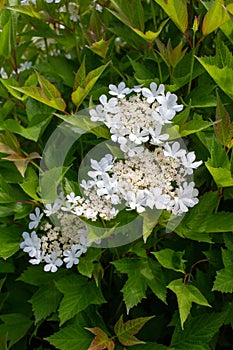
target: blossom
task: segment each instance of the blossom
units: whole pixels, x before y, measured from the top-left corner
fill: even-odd
[[[133,142],[127,139],[127,138],[122,137],[117,139],[120,144],[120,149],[130,157],[132,157],[144,151],[142,146],[139,146]]]
[[[194,182],[189,182],[191,183],[184,182],[184,184],[178,188],[178,194],[171,203],[172,205],[172,213],[176,215],[179,215],[183,213],[187,212],[189,207],[192,207],[198,203],[198,199],[196,197],[198,194],[198,190],[193,187],[195,186]]]
[[[91,167],[96,171],[89,171],[88,174],[91,177],[95,179],[98,176],[103,174],[111,169],[113,165],[114,159],[112,155],[110,154],[106,154],[99,162],[95,160],[91,159]]]
[[[175,94],[172,94],[169,92],[168,91],[166,95],[156,96],[156,100],[160,103],[160,106],[157,107],[157,111],[159,111],[160,115],[162,115],[164,119],[171,120],[175,115],[175,114],[183,109],[183,105],[176,105],[177,97]]]
[[[96,109],[91,109],[89,113],[91,117],[91,119],[93,122],[100,121],[104,121],[105,119],[104,109],[102,105],[98,105],[97,104]]]
[[[52,203],[54,204],[47,204],[45,205],[46,209],[44,209],[44,214],[45,212],[46,216],[51,216],[51,215],[56,213],[61,207],[61,204],[57,201],[57,202]]]
[[[202,161],[200,161],[194,162],[194,161],[196,158],[194,151],[190,152],[186,155],[182,156],[182,163],[186,169],[185,175],[186,174],[191,175],[193,173],[193,169],[195,169],[201,165],[202,163]]]
[[[68,268],[70,268],[74,265],[76,265],[79,263],[79,259],[78,259],[82,254],[82,246],[79,244],[73,244],[70,250],[65,250],[63,251],[63,255],[65,258],[63,259],[66,264],[67,269]]]
[[[29,217],[31,221],[29,224],[29,228],[30,230],[34,228],[38,228],[36,227],[39,225],[40,221],[42,218],[44,214],[42,213],[40,213],[40,208],[38,207],[35,208],[35,213],[31,213],[29,216]]]
[[[185,156],[186,152],[185,150],[181,148],[180,143],[176,141],[176,142],[173,143],[171,147],[169,144],[170,143],[166,143],[164,147],[164,151],[163,151],[165,156],[167,157],[178,158],[183,158],[181,157]]]
[[[126,97],[124,96],[128,94],[132,91],[127,87],[126,88],[126,84],[124,82],[120,82],[118,86],[111,84],[109,86],[109,90],[110,88],[109,93],[111,95],[116,96],[120,99]]]
[[[118,103],[118,102],[117,98],[110,98],[108,101],[106,95],[101,95],[99,99],[99,100],[103,107],[104,112],[110,112],[114,114],[119,112]]]
[[[153,82],[150,85],[150,89],[146,88],[142,88],[142,95],[147,98],[147,102],[150,104],[154,102],[158,96],[159,95],[163,95],[164,93],[164,88],[165,88],[163,84],[160,84],[157,90],[157,84]]]
[[[44,271],[49,272],[47,271],[56,272],[58,267],[60,267],[63,263],[63,262],[59,257],[58,259],[58,254],[56,252],[52,252],[50,256],[46,256],[45,259],[44,259],[47,264],[44,267]]]
[[[148,130],[140,130],[140,126],[136,125],[135,125],[132,132],[129,135],[129,140],[133,142],[138,145],[148,141],[149,138],[148,133],[149,135]]]
[[[168,194],[162,194],[162,188],[158,187],[155,187],[157,188],[153,188],[151,191],[147,191],[145,192],[147,196],[146,201],[146,205],[150,207],[152,210],[155,206],[156,209],[167,209],[168,203],[169,203],[171,198],[170,197]]]
[[[145,211],[146,199],[145,193],[143,190],[139,190],[136,194],[132,191],[130,191],[126,192],[125,197],[125,199],[131,210],[135,210],[139,213],[141,213]]]
[[[80,196],[76,196],[74,192],[72,192],[66,196],[68,203],[74,203],[74,204],[78,203],[81,197]]]
[[[20,248],[22,248],[24,252],[28,253],[30,257],[35,257],[40,249],[41,245],[41,240],[37,235],[35,231],[32,231],[31,235],[27,232],[23,232],[22,237],[23,235],[24,241],[20,243]]]
[[[166,140],[169,138],[169,134],[161,134],[162,125],[157,125],[157,126],[153,128],[149,128],[149,132],[151,137],[150,144],[156,145],[160,145],[161,144]]]

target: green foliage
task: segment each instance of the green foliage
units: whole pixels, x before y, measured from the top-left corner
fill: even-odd
[[[232,345],[227,332],[232,332],[233,254],[233,212],[233,121],[232,117],[233,97],[233,58],[232,54],[233,36],[233,3],[227,0],[199,1],[169,0],[137,0],[75,1],[77,19],[73,20],[69,11],[69,2],[62,0],[58,3],[39,0],[24,4],[15,0],[0,0],[0,350],[78,350],[122,349],[165,350],[184,350],[231,349]],[[79,192],[78,177],[79,166],[93,147],[110,138],[109,130],[103,125],[92,122],[83,109],[93,108],[101,95],[107,93],[109,84],[118,85],[122,80],[129,86],[141,84],[147,88],[152,81],[164,84],[166,91],[174,92],[185,109],[174,118],[174,125],[166,125],[171,138],[182,137],[186,145],[203,163],[194,173],[194,180],[199,190],[199,203],[188,211],[184,217],[174,218],[160,210],[156,213],[149,211],[140,215],[141,235],[136,241],[113,248],[98,249],[91,246],[81,257],[78,266],[68,270],[62,267],[55,273],[46,273],[41,266],[29,265],[24,253],[19,247],[23,233],[28,231],[29,215],[36,207],[55,199],[60,190]],[[73,145],[62,166],[56,161],[64,141],[60,138],[41,167],[40,163],[48,138],[62,124],[61,128],[80,137]],[[135,213],[121,214],[120,221],[127,222]],[[111,152],[118,157],[123,156],[108,144]],[[91,227],[96,238],[96,226],[103,224],[98,221]]]

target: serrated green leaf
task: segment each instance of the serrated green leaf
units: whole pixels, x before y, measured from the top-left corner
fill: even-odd
[[[219,291],[223,293],[232,293],[233,291],[233,251],[228,249],[222,249],[222,257],[224,265],[224,269],[217,271],[217,275],[214,284],[212,291],[213,290]]]
[[[132,346],[138,344],[145,344],[145,342],[143,341],[138,340],[135,336],[145,324],[147,322],[153,318],[155,317],[153,316],[145,317],[141,317],[136,319],[130,320],[124,323],[122,315],[116,324],[115,323],[114,329],[115,333],[117,336],[121,344],[125,346]]]
[[[171,249],[167,248],[164,249],[157,252],[151,252],[156,258],[160,264],[164,267],[168,269],[171,269],[175,271],[183,273],[185,272],[185,268],[184,264],[185,260],[182,259],[184,252],[177,252]]]
[[[2,322],[4,323],[0,325],[0,334],[7,334],[7,337],[9,341],[9,348],[13,346],[16,343],[22,338],[23,338],[33,323],[28,317],[23,314],[17,313],[8,313],[10,314],[1,315],[0,318]]]
[[[166,287],[170,289],[176,294],[177,298],[179,311],[182,330],[184,327],[184,323],[186,320],[190,312],[191,308],[193,302],[200,305],[205,306],[211,307],[206,299],[201,293],[194,285],[188,284],[184,284],[182,279],[177,279],[179,280],[174,280]]]
[[[210,122],[194,119],[196,120],[192,120],[185,123],[180,127],[180,135],[183,137],[200,131],[206,129],[215,124],[215,122]]]
[[[105,300],[100,289],[96,287],[95,282],[93,281],[89,281],[85,278],[81,276],[75,275],[60,280],[54,283],[58,289],[58,290],[64,294],[64,296],[60,304],[59,311],[59,316],[61,325],[65,323],[68,320],[72,318],[81,311],[85,309],[92,304],[101,304],[105,302]]]
[[[202,32],[204,36],[206,36],[218,28],[230,19],[230,18],[224,5],[224,0],[215,0],[209,8],[207,12],[204,17],[202,24]]]
[[[37,290],[29,301],[32,305],[32,309],[34,313],[35,319],[35,323],[37,323],[41,320],[46,319],[52,313],[56,311],[57,309],[62,296],[62,294],[57,290],[53,284],[47,284],[49,285],[42,286]]]
[[[209,313],[198,316],[194,317],[190,317],[185,324],[183,331],[179,323],[177,325],[173,334],[171,345],[177,350],[185,350],[189,349],[196,350],[209,350],[210,348],[209,343],[211,339],[214,335],[219,329],[223,323],[225,318],[225,313]]]
[[[128,311],[133,307],[137,305],[142,299],[146,297],[146,291],[149,286],[152,291],[160,299],[166,303],[166,289],[164,283],[163,274],[160,267],[156,262],[151,259],[145,259],[141,258],[139,259],[131,258],[129,259],[125,258],[112,262],[116,269],[122,273],[126,273],[128,275],[128,279],[124,285],[122,289],[124,300]],[[134,293],[131,293],[133,289]]]
[[[15,193],[13,189],[4,179],[0,173],[0,203],[14,203],[15,201]]]
[[[42,175],[41,173],[40,182],[40,186],[41,198],[48,203],[51,203],[57,198],[58,194],[58,186],[60,183],[63,176],[68,169],[64,169],[63,167],[55,167],[45,171]]]
[[[88,350],[103,350],[105,349],[110,350],[114,350],[115,346],[115,344],[114,343],[102,329],[98,327],[90,328],[85,327],[85,329],[96,335],[89,347]]]
[[[184,0],[155,0],[155,2],[159,4],[171,19],[182,32],[183,33],[185,32],[188,26],[188,19],[187,2]]]
[[[212,166],[212,164],[211,160],[208,160],[205,164],[212,176],[217,185],[221,187],[226,187],[233,186],[233,178],[231,172],[231,170],[226,168],[220,167],[217,168]]]
[[[84,276],[91,278],[94,270],[95,269],[95,265],[94,262],[98,261],[102,253],[102,250],[98,248],[92,248],[90,247],[87,251],[85,255],[85,256],[80,257],[80,260],[78,266],[78,271]]]
[[[91,334],[77,323],[77,324],[73,323],[75,324],[60,329],[60,330],[49,337],[45,339],[52,345],[61,350],[67,350],[88,349],[88,347],[92,339],[92,338]]]
[[[144,14],[143,7],[141,1],[142,0],[133,0],[126,2],[123,0],[111,0],[111,4],[113,5],[114,11],[109,9],[108,10],[117,18],[126,25],[132,28],[133,27],[139,29],[142,33],[144,30]]]

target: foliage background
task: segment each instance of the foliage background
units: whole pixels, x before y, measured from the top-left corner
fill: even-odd
[[[0,65],[1,69],[0,90],[0,275],[0,349],[25,350],[58,349],[62,350],[127,349],[179,350],[232,349],[233,235],[232,201],[233,197],[232,107],[233,89],[233,58],[232,54],[233,34],[233,1],[137,0],[108,0],[104,1],[76,0],[77,21],[71,20],[67,1],[48,3],[42,0],[22,5],[16,0],[0,0]],[[29,213],[41,202],[38,175],[38,166],[46,141],[58,125],[71,114],[96,102],[101,94],[107,92],[109,83],[117,84],[124,80],[129,87],[137,84],[164,83],[167,90],[175,92],[186,109],[175,118],[176,128],[189,147],[204,163],[195,173],[195,181],[200,193],[200,203],[188,213],[173,233],[166,234],[162,219],[153,229],[150,221],[144,223],[144,237],[149,236],[145,242],[141,239],[131,244],[113,249],[89,249],[76,268],[46,274],[40,266],[29,266],[26,255],[19,249],[22,232],[27,229]],[[74,150],[76,159],[81,160],[86,151],[107,136],[98,130],[95,135],[88,133],[82,139],[82,146]],[[70,169],[64,175],[63,182],[67,192],[75,188],[77,168],[71,155],[65,166]],[[32,62],[32,66],[25,70],[24,62]],[[65,4],[66,12],[58,11]],[[76,126],[82,122],[77,117]]]

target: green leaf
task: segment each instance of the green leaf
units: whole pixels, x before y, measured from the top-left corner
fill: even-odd
[[[215,124],[214,122],[209,122],[201,120],[196,119],[187,122],[180,127],[180,135],[183,137],[200,131],[206,129]]]
[[[99,288],[97,288],[94,281],[88,281],[85,277],[74,275],[66,278],[61,279],[55,283],[58,290],[64,294],[64,296],[60,304],[59,310],[59,314],[60,320],[61,325],[92,304],[101,304],[105,302],[105,300]]]
[[[124,285],[122,289],[124,300],[128,311],[133,307],[137,305],[142,299],[146,297],[146,291],[149,286],[155,295],[164,302],[166,303],[166,290],[165,286],[164,277],[159,264],[151,259],[147,259],[139,258],[141,259],[131,258],[125,258],[112,262],[112,263],[116,268],[119,272],[128,274],[128,279]],[[133,289],[134,293],[131,293]]]
[[[212,166],[212,163],[210,159],[205,163],[205,164],[212,176],[217,185],[221,187],[226,187],[233,186],[233,178],[231,172],[231,170],[226,168],[220,167],[216,168]]]
[[[78,75],[80,77],[75,79],[75,85],[78,83],[79,86],[76,88],[75,86],[75,89],[72,94],[72,100],[74,104],[78,107],[79,107],[91,90],[94,86],[96,82],[109,64],[111,62],[108,62],[108,63],[97,68],[89,72],[85,79],[82,83],[82,85],[79,85],[80,78],[81,76],[83,81],[83,73],[84,75],[83,68]]]
[[[173,334],[171,345],[177,350],[185,350],[189,349],[196,350],[209,350],[210,348],[209,343],[211,339],[219,329],[224,322],[225,314],[223,313],[209,313],[198,316],[194,317],[190,317],[185,324],[183,331],[179,323],[178,323]]]
[[[31,17],[44,20],[46,19],[42,12],[38,12],[35,7],[31,4],[32,5],[26,5],[26,4],[22,6],[14,6],[8,7],[6,8],[12,11],[20,13],[25,14]]]
[[[166,287],[170,289],[176,294],[177,298],[179,311],[182,330],[184,327],[184,323],[186,320],[190,312],[191,308],[193,302],[200,305],[211,307],[206,299],[201,293],[194,285],[188,284],[184,284],[182,279],[177,279],[179,280],[174,280]]]
[[[0,315],[0,318],[4,323],[0,325],[0,335],[7,334],[7,337],[9,341],[9,348],[13,346],[16,343],[22,338],[24,337],[32,325],[33,323],[30,319],[23,314],[17,313],[12,313],[10,314]]]
[[[147,240],[150,235],[158,222],[158,220],[162,212],[162,210],[149,210],[149,209],[147,210],[141,214],[140,214],[143,218],[143,238],[145,244]]]
[[[37,73],[37,77],[40,87],[32,86],[27,86],[21,87],[11,86],[11,88],[35,99],[55,109],[62,111],[64,111],[66,107],[66,103],[65,102],[62,98],[59,91],[57,89],[50,81],[46,79],[42,76]]]
[[[0,203],[14,203],[15,201],[15,193],[13,189],[4,179],[0,173]]]
[[[85,327],[85,329],[96,335],[89,347],[88,350],[103,350],[105,349],[110,350],[114,350],[115,346],[115,344],[114,343],[102,329],[98,327],[90,328]]]
[[[133,29],[133,28],[137,28],[138,29],[142,32],[144,31],[144,14],[143,7],[141,3],[141,0],[133,0],[125,2],[124,0],[111,0],[111,4],[113,5],[114,11],[113,10],[109,10],[110,12],[122,22],[126,25]]]
[[[57,198],[58,194],[58,185],[59,185],[61,181],[63,176],[68,169],[64,169],[63,167],[55,167],[45,171],[45,172],[41,174],[40,181],[40,185],[41,195],[42,199],[46,201],[47,203],[51,203]]]
[[[230,19],[230,18],[224,5],[224,0],[215,0],[209,8],[208,11],[204,17],[202,24],[202,32],[204,36],[208,35],[209,34],[218,28]]]
[[[233,100],[233,68],[232,70],[233,62],[233,57],[231,53],[224,43],[219,40],[218,39],[216,47],[216,57],[208,57],[200,58],[196,57],[201,64],[204,68],[214,80],[219,87]]]
[[[85,255],[85,256],[80,257],[80,261],[78,265],[78,271],[84,276],[91,278],[94,270],[95,269],[95,265],[94,263],[98,261],[102,253],[102,250],[98,248],[92,248],[90,247],[87,251]]]
[[[45,319],[57,310],[59,303],[61,299],[62,295],[55,287],[53,283],[46,285],[40,287],[32,297],[29,301],[32,305],[32,309],[34,313],[35,319],[35,323],[38,323],[40,320]]]
[[[103,58],[106,58],[107,53],[112,40],[111,39],[106,41],[102,39],[96,42],[95,42],[90,46],[89,47],[90,50],[98,55]]]
[[[222,257],[224,265],[224,269],[217,271],[217,275],[214,284],[212,291],[213,290],[219,291],[223,293],[232,293],[233,291],[233,251],[229,249],[222,249]],[[233,219],[233,214],[232,217]]]
[[[185,268],[184,264],[185,260],[182,259],[184,252],[175,252],[174,250],[167,248],[157,252],[151,252],[156,258],[160,264],[164,267],[168,269],[171,269],[175,271],[183,273],[185,272]]]
[[[171,19],[182,32],[183,33],[187,30],[188,24],[188,19],[187,2],[184,0],[155,0],[155,2],[159,4]]]
[[[233,124],[231,121],[229,114],[226,109],[222,102],[218,93],[217,91],[217,100],[216,117],[216,121],[218,122],[214,127],[214,131],[217,138],[220,143],[224,146],[226,146],[230,148],[233,146],[232,140],[233,134]]]
[[[22,234],[23,230],[20,229],[15,227],[10,226],[5,228],[2,224],[2,226],[0,226],[0,257],[4,259],[7,259],[19,250],[19,245],[22,240]]]
[[[60,329],[60,330],[49,337],[46,338],[47,341],[58,349],[63,350],[67,350],[88,349],[90,343],[92,339],[92,337],[90,333],[77,323],[75,323],[71,325]]]
[[[147,322],[153,318],[155,317],[153,316],[145,317],[141,317],[131,320],[128,321],[124,323],[122,315],[116,324],[115,323],[114,329],[115,333],[117,336],[121,344],[125,346],[132,346],[138,344],[145,344],[145,342],[143,341],[138,340],[134,335],[138,333],[140,330],[145,324]]]
[[[130,27],[131,29],[143,39],[146,41],[153,43],[155,39],[158,38],[159,35],[166,24],[168,20],[168,19],[164,21],[163,21],[160,26],[158,30],[159,31],[154,32],[149,30],[144,33],[140,30],[131,26]]]

